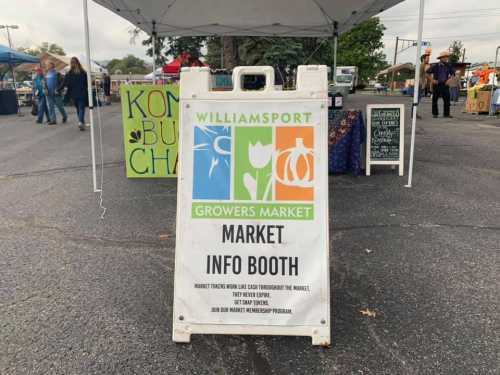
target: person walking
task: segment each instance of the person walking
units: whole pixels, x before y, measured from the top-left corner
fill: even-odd
[[[63,123],[67,123],[67,114],[65,110],[61,93],[62,92],[61,88],[63,80],[62,75],[56,71],[54,62],[48,62],[48,69],[46,78],[47,86],[47,102],[50,121],[49,124],[57,124],[56,113],[55,108],[57,107],[63,118]]]
[[[427,69],[427,73],[432,75],[432,113],[434,118],[437,118],[439,114],[438,105],[438,99],[442,96],[444,104],[444,118],[451,118],[450,111],[450,91],[449,86],[451,77],[455,76],[455,71],[448,61],[450,53],[446,51],[442,51],[438,57],[439,63],[431,65],[431,67]]]
[[[76,57],[72,57],[70,61],[70,71],[65,75],[63,83],[60,87],[61,90],[66,87],[67,91],[66,96],[73,100],[75,106],[77,111],[78,123],[79,129],[84,132],[85,128],[85,109],[88,105],[88,91],[87,74],[79,61]]]
[[[450,101],[455,105],[457,104],[459,100],[461,82],[460,84],[460,76],[459,72],[456,72],[454,76],[450,79],[449,88],[450,86]]]
[[[111,81],[110,76],[106,73],[104,73],[103,76],[103,88],[105,100],[105,105],[111,105]]]
[[[421,56],[420,71],[420,79],[418,87],[419,91],[418,96],[418,104],[420,104],[423,95],[424,97],[425,95],[425,90],[428,84],[429,79],[429,75],[426,72],[429,67],[429,61],[431,52],[427,50],[426,50],[424,54]],[[417,113],[416,117],[421,120],[422,116],[418,113],[418,106],[417,108]],[[412,110],[413,112],[413,108],[412,106]]]
[[[42,125],[44,116],[46,114],[48,123],[50,124],[50,117],[48,113],[47,100],[46,95],[47,97],[47,86],[45,76],[42,68],[36,68],[36,75],[33,82],[33,95],[37,101],[37,123]]]
[[[54,99],[55,105],[61,114],[63,118],[62,122],[65,123],[67,122],[68,116],[66,111],[64,107],[64,98],[63,94],[64,90],[64,76],[59,72],[57,72],[57,82],[55,91],[55,95]]]

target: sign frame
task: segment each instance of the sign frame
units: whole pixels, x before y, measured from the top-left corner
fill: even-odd
[[[209,79],[210,73],[207,68],[183,68],[181,74],[180,129],[179,156],[177,208],[173,322],[172,338],[174,342],[190,342],[192,334],[262,335],[311,336],[313,345],[329,346],[331,339],[330,266],[329,215],[328,200],[328,147],[326,133],[328,118],[328,105],[326,71],[326,66],[298,66],[297,91],[279,91],[274,89],[274,71],[272,67],[238,67],[233,70],[233,82],[239,83],[243,74],[261,74],[266,76],[266,87],[260,91],[245,91],[236,84],[232,92],[214,92],[210,90]],[[321,194],[324,194],[323,207],[318,212],[319,221],[325,226],[318,242],[322,246],[317,259],[321,283],[318,303],[324,308],[319,319],[313,324],[245,324],[245,322],[208,324],[187,318],[182,308],[186,304],[182,301],[191,297],[182,294],[186,282],[192,275],[192,269],[186,269],[186,256],[183,252],[189,243],[186,239],[184,224],[191,219],[186,219],[192,212],[192,199],[187,200],[184,196],[191,186],[183,164],[192,162],[182,157],[184,147],[193,147],[185,132],[187,127],[195,127],[189,121],[189,111],[194,109],[197,103],[235,102],[245,104],[257,104],[264,100],[277,106],[292,102],[308,101],[317,104],[319,121],[315,129],[320,129],[317,144],[321,145],[318,151],[323,159],[316,168],[324,167],[323,177],[316,179],[315,184],[321,185]],[[315,168],[315,173],[321,171]]]
[[[366,111],[367,117],[366,140],[366,176],[371,176],[371,165],[387,165],[392,166],[393,170],[397,165],[399,176],[404,176],[404,148],[405,108],[405,104],[369,104]],[[395,160],[372,160],[371,153],[371,143],[372,139],[371,135],[372,125],[372,118],[371,114],[373,109],[400,109],[399,134],[399,159]]]

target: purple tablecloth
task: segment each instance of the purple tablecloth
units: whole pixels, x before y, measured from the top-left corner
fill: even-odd
[[[362,168],[362,146],[365,141],[365,127],[362,112],[358,110],[329,110],[328,138],[329,148],[329,173],[351,173],[354,175],[360,175]]]

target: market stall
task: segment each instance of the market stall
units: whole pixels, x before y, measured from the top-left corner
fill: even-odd
[[[182,67],[201,67],[208,66],[197,58],[193,58],[189,53],[184,52],[170,62],[164,65],[162,69],[163,73],[168,74],[179,75]]]
[[[467,90],[467,99],[465,105],[465,110],[467,113],[484,114],[488,113],[492,114],[496,113],[495,92],[499,86],[498,74],[500,74],[495,62],[494,66],[485,65],[472,72],[471,80],[474,84],[470,84]]]
[[[348,30],[363,21],[397,4],[403,0],[337,0],[333,1],[321,0],[310,2],[294,2],[292,7],[287,0],[266,0],[244,1],[215,0],[203,2],[192,0],[177,1],[171,4],[159,0],[149,1],[136,0],[118,3],[110,0],[95,0],[95,2],[109,9],[152,36],[153,40],[159,36],[213,36],[217,35],[242,36],[332,37],[335,42],[339,34]],[[88,33],[88,21],[87,0],[83,0],[84,8],[84,21],[87,58],[90,59],[90,45]],[[95,162],[95,149],[92,145],[93,186],[96,193],[100,190],[97,185]],[[91,134],[93,133],[93,115],[91,110],[90,116],[91,124]],[[91,141],[94,145],[94,137],[91,135]]]
[[[55,54],[47,52],[45,52],[40,55],[39,60],[36,64],[32,63],[24,63],[16,67],[16,71],[31,72],[35,71],[38,66],[47,67],[49,62],[55,64],[55,69],[60,72],[65,73],[69,70],[70,62],[72,56],[60,55]],[[100,77],[103,73],[107,73],[107,69],[105,68],[95,61],[92,60],[90,65],[91,67],[90,71],[94,77]],[[88,69],[88,65],[85,61],[85,59],[83,56],[79,56],[79,60],[81,60],[82,65],[86,71]]]
[[[328,216],[324,203],[328,201],[327,157],[328,133],[328,88],[326,66],[298,66],[296,91],[275,90],[273,67],[240,67],[233,71],[233,88],[229,91],[214,91],[210,89],[210,75],[207,68],[187,68],[181,72],[180,93],[180,141],[178,201],[179,213],[177,227],[173,341],[189,341],[192,333],[259,334],[300,335],[311,336],[315,345],[330,344]],[[246,35],[255,36],[333,37],[335,46],[337,35],[362,21],[400,2],[396,0],[384,1],[351,0],[300,2],[258,0],[244,1],[215,0],[204,2],[186,0],[169,3],[162,1],[127,1],[118,6],[112,0],[96,0],[102,5],[133,23],[153,38],[154,49],[156,36]],[[310,228],[310,250],[316,256],[308,257],[298,252],[296,257],[282,257],[282,277],[277,277],[278,258],[261,256],[253,260],[249,257],[248,272],[258,268],[260,276],[253,278],[255,284],[249,282],[249,277],[239,277],[243,249],[252,249],[251,244],[234,246],[232,256],[220,242],[220,221],[214,221],[214,215],[224,215],[228,224],[241,215],[250,220],[245,226],[247,241],[258,230],[267,226],[266,217],[283,224],[269,226],[268,242],[277,245],[261,245],[271,255],[277,252],[285,255],[300,247],[301,236],[292,235],[299,227]],[[250,296],[250,303],[263,306],[250,311],[240,306],[240,302],[228,299],[228,294],[212,289],[212,285],[221,285],[221,255],[207,256],[207,273],[216,275],[204,275],[195,259],[204,259],[207,244],[214,251],[224,252],[224,276],[229,266],[235,274],[227,280],[238,295],[250,289],[275,283],[277,288],[270,293],[262,293],[260,301]],[[347,118],[340,119],[341,129],[332,128],[332,143],[344,139],[342,132],[360,135],[362,121],[357,114],[347,113]],[[159,86],[147,95],[152,116],[168,111],[167,99]],[[265,76],[265,85],[253,91],[244,87],[244,77]],[[234,244],[239,241],[234,228],[238,224],[230,224],[221,237]],[[197,233],[207,237],[201,242],[183,234],[198,226],[211,228]],[[129,143],[136,144],[144,134],[131,130],[126,133]],[[86,0],[84,1],[87,59],[90,55]],[[295,276],[302,285],[294,290],[289,277]],[[139,111],[139,98],[133,101],[136,112],[144,116],[144,109]],[[272,240],[271,228],[278,228],[278,239]],[[289,240],[284,242],[280,238],[282,229]],[[234,163],[236,171],[232,177],[228,171]],[[303,263],[304,270],[298,274],[298,262]],[[303,221],[297,225],[289,222],[292,218]],[[261,124],[257,127],[245,128],[245,124]],[[149,170],[144,166],[137,172],[145,173]],[[98,191],[97,187],[94,166],[94,189]],[[92,144],[93,166],[96,155]],[[194,300],[205,302],[192,306]],[[216,301],[221,304],[213,306],[210,301]],[[230,142],[237,142],[234,151]]]
[[[0,45],[0,64],[8,65],[11,69],[14,87],[12,90],[2,90],[2,94],[0,97],[0,114],[14,114],[18,112],[19,106],[17,98],[17,94],[15,88],[15,74],[14,67],[23,63],[39,63],[39,58],[23,53],[17,51],[8,47]]]

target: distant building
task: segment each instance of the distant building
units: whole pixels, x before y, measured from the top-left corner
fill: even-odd
[[[377,81],[389,83],[394,79],[394,89],[399,89],[404,88],[408,79],[414,78],[415,72],[415,66],[411,63],[405,63],[401,64],[397,64],[387,68],[381,71],[376,75]]]
[[[152,84],[152,80],[145,79],[143,74],[110,74],[111,84],[111,92],[114,94],[119,95],[120,84]]]

